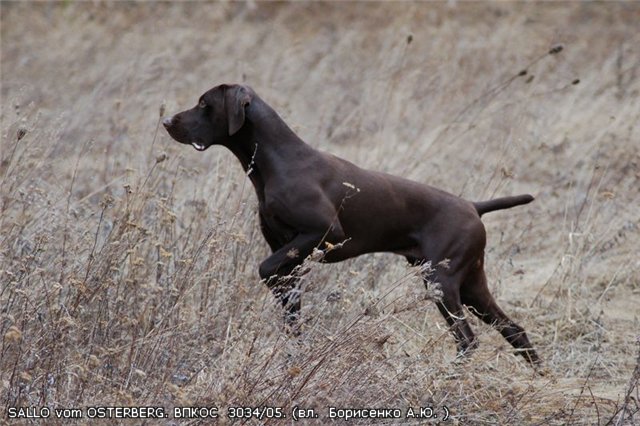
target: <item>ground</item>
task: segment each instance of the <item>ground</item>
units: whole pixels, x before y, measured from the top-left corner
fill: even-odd
[[[68,2],[1,2],[0,283],[0,397],[4,422],[16,407],[80,408],[84,423],[91,423],[89,406],[164,407],[167,424],[199,421],[174,419],[173,407],[218,407],[218,423],[228,423],[235,407],[281,407],[286,418],[277,419],[277,409],[247,413],[249,423],[291,424],[293,407],[313,409],[320,418],[302,420],[310,425],[329,422],[330,407],[400,409],[403,419],[353,420],[365,424],[420,424],[426,419],[404,418],[409,408],[432,407],[441,420],[446,405],[453,424],[635,424],[639,423],[640,337],[640,263],[637,256],[640,227],[640,32],[640,5],[634,2],[606,3],[320,3]],[[202,153],[172,141],[159,124],[161,117],[194,106],[200,94],[217,84],[233,82],[251,85],[309,144],[366,167],[411,178],[474,200],[529,192],[537,198],[534,203],[483,217],[488,233],[486,268],[492,290],[501,307],[525,328],[544,361],[544,376],[533,371],[493,329],[473,321],[482,345],[467,362],[455,361],[454,341],[428,294],[413,269],[396,255],[376,254],[333,265],[309,264],[311,272],[304,277],[304,333],[297,339],[282,333],[281,314],[256,271],[268,251],[257,224],[255,195],[233,154],[217,146]],[[46,424],[67,424],[51,412]]]

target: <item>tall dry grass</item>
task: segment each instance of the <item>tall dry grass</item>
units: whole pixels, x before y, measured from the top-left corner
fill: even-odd
[[[0,157],[0,387],[4,422],[8,407],[163,406],[217,406],[225,423],[228,406],[283,407],[288,418],[267,423],[290,423],[291,407],[314,408],[325,423],[329,406],[368,408],[448,407],[456,424],[632,424],[638,421],[638,307],[640,303],[637,251],[640,192],[638,168],[639,68],[637,22],[640,10],[635,4],[401,4],[3,3],[0,8],[2,28],[2,149]],[[294,340],[281,333],[279,310],[257,275],[257,264],[269,253],[257,227],[253,191],[230,153],[215,148],[201,154],[172,142],[159,126],[160,115],[187,108],[209,87],[229,80],[250,83],[309,144],[367,166],[412,178],[473,199],[531,191],[538,199],[532,205],[488,216],[487,268],[494,294],[507,312],[525,327],[547,366],[547,376],[537,377],[493,330],[476,323],[482,346],[468,363],[455,364],[452,338],[413,270],[391,255],[366,256],[336,265],[313,265],[303,281],[305,334]],[[392,423],[417,424],[422,421],[403,419]],[[565,50],[549,54],[559,44]]]

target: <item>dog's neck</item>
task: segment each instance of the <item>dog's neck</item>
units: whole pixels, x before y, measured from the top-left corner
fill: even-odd
[[[260,203],[264,202],[264,186],[267,181],[288,168],[287,166],[306,157],[313,149],[299,138],[278,115],[273,109],[256,96],[247,108],[245,125],[233,136],[231,141],[227,146],[239,160],[244,170],[249,177],[256,191]]]

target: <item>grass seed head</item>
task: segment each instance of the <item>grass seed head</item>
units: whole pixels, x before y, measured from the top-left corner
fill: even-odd
[[[27,133],[27,131],[25,127],[22,126],[18,128],[17,133],[17,141],[18,141],[22,140]]]
[[[22,338],[22,332],[15,326],[10,326],[6,333],[5,332],[4,338],[6,341],[13,342],[19,342]]]
[[[548,53],[551,55],[554,55],[559,53],[564,49],[563,45],[556,45],[550,49]]]

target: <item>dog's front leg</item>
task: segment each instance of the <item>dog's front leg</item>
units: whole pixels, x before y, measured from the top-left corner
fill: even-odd
[[[283,246],[262,262],[259,268],[259,272],[260,276],[271,290],[276,298],[281,302],[285,312],[285,321],[287,326],[295,332],[301,304],[299,290],[297,287],[298,279],[295,268],[303,263],[304,259],[311,254],[314,248],[318,246],[324,235],[308,233],[309,234],[300,234],[291,241]]]

